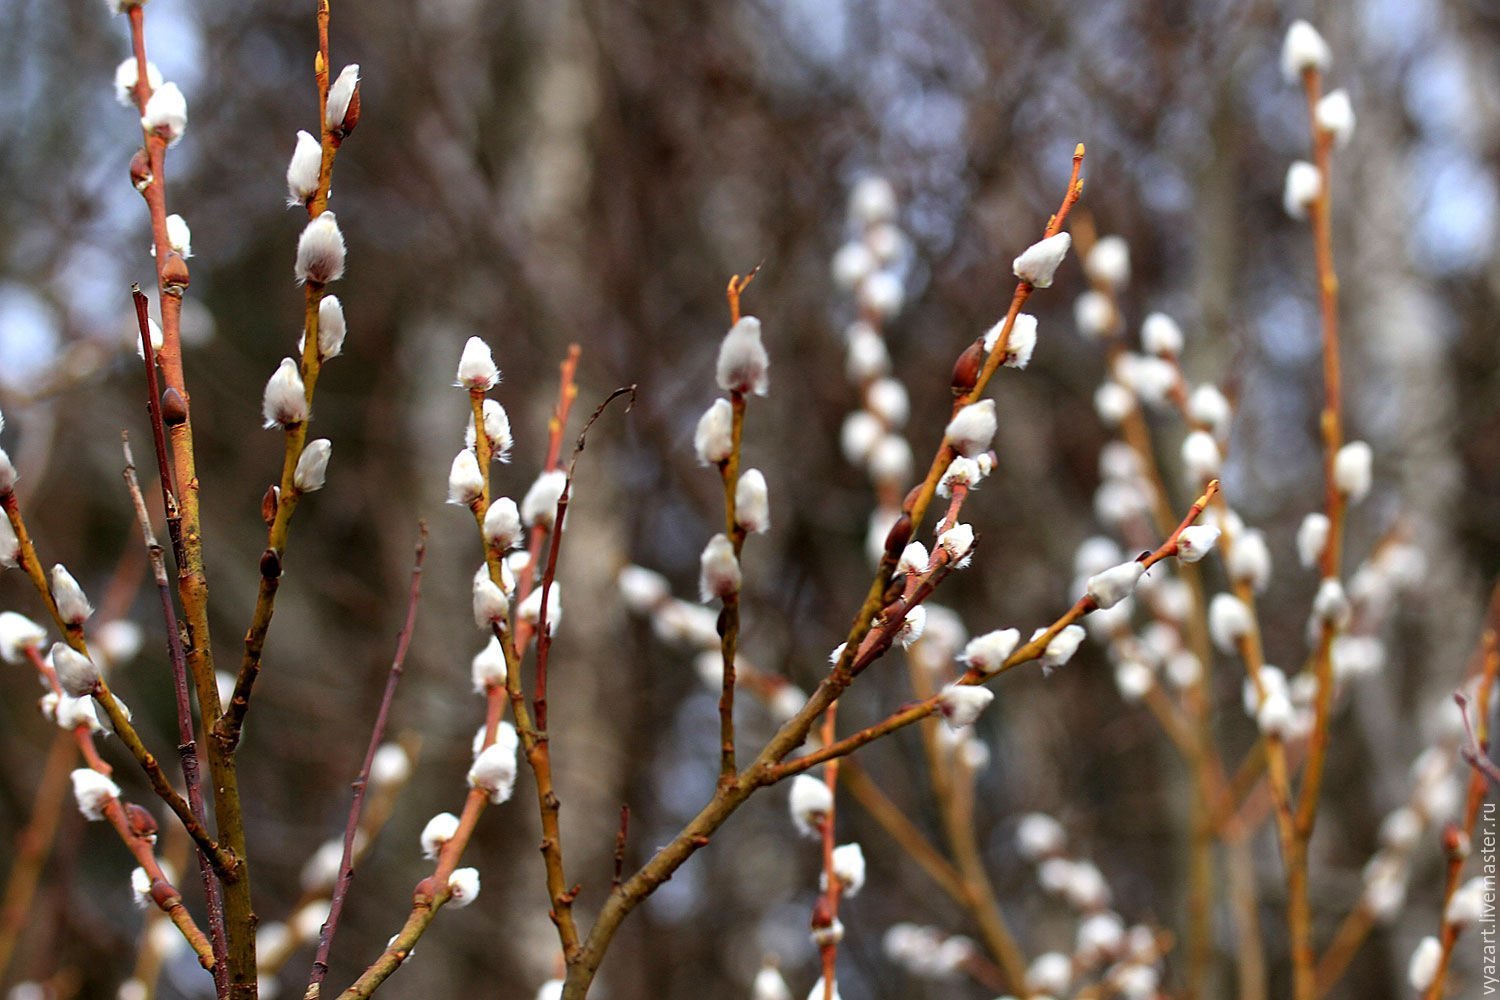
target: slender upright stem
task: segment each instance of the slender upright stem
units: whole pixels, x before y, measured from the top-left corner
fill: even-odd
[[[137,477],[128,437],[122,434],[125,461],[124,478],[133,503],[146,547],[161,606],[171,668],[179,737],[178,749],[189,806],[200,824],[207,826],[207,816],[200,779],[201,760],[195,735],[183,647],[162,549],[155,536]],[[221,994],[227,987],[227,943],[225,935],[221,889],[214,875],[210,858],[200,848],[196,852],[216,962],[214,968],[216,988]],[[147,340],[147,370],[153,429],[159,464],[165,474],[166,458],[159,401],[156,397],[154,365]],[[145,297],[137,290],[135,294],[138,317],[144,321]],[[162,489],[167,510],[171,509],[169,485],[164,479]]]
[[[142,193],[150,215],[162,315],[163,346],[156,356],[166,385],[179,396],[182,418],[169,429],[173,476],[180,519],[181,545],[177,555],[178,591],[187,630],[184,654],[204,721],[217,718],[221,710],[216,680],[208,614],[208,587],[203,554],[199,488],[193,444],[191,398],[185,383],[180,337],[182,298],[186,285],[187,266],[170,247],[166,227],[165,174],[166,138],[148,131],[143,137],[150,178]],[[232,745],[212,737],[205,741],[215,817],[225,851],[237,861],[233,878],[224,881],[224,915],[228,952],[228,990],[220,992],[235,1000],[254,1000],[257,988],[254,935],[255,924],[241,802]],[[127,12],[139,77],[135,89],[138,110],[143,114],[149,94],[143,6],[133,5]]]
[[[404,668],[404,663],[414,630],[426,550],[426,524],[419,524],[419,534],[415,552],[404,623],[398,634],[395,651],[360,773],[353,784],[353,793],[345,828],[339,872],[331,899],[329,915],[321,927],[306,997],[317,998],[328,973],[328,959],[348,892],[352,884],[355,843],[360,826],[361,812],[372,765],[383,740],[391,705]]]

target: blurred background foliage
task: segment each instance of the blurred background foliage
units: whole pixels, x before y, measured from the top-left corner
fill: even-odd
[[[345,983],[395,932],[425,866],[415,836],[431,813],[457,807],[481,701],[469,693],[468,581],[479,554],[471,519],[441,502],[467,409],[451,375],[467,335],[493,344],[519,443],[497,489],[519,497],[539,466],[565,345],[582,344],[580,411],[622,383],[640,386],[636,409],[604,418],[583,459],[560,572],[569,613],[554,654],[553,741],[570,863],[586,912],[608,886],[618,806],[632,806],[631,857],[640,861],[712,792],[715,704],[690,663],[622,611],[612,578],[630,560],[661,570],[691,599],[701,544],[722,520],[717,477],[693,464],[691,429],[709,400],[727,276],[766,262],[745,303],[763,320],[774,365],[771,397],[751,403],[746,459],[769,477],[775,529],[747,547],[747,657],[810,690],[864,590],[869,488],[838,452],[839,421],[858,401],[843,375],[840,332],[854,308],[828,277],[853,182],[874,172],[895,185],[912,251],[903,310],[887,331],[898,374],[910,388],[919,465],[941,438],[952,358],[1008,305],[1011,262],[1056,208],[1076,141],[1088,143],[1085,196],[1074,222],[1129,239],[1135,275],[1125,300],[1130,324],[1161,308],[1188,329],[1188,374],[1221,383],[1239,399],[1227,495],[1270,539],[1279,574],[1264,606],[1272,662],[1299,663],[1313,575],[1295,570],[1291,533],[1318,502],[1318,334],[1310,236],[1281,211],[1282,173],[1308,144],[1301,95],[1278,74],[1279,39],[1292,15],[1314,19],[1336,52],[1331,84],[1350,88],[1360,125],[1334,176],[1351,434],[1376,446],[1377,493],[1353,514],[1351,560],[1402,517],[1429,557],[1428,584],[1394,621],[1388,670],[1340,714],[1315,863],[1315,902],[1323,940],[1355,896],[1379,818],[1407,795],[1406,764],[1432,737],[1477,636],[1486,583],[1500,568],[1500,257],[1495,254],[1500,146],[1500,14],[1484,0],[1365,0],[1359,3],[887,0],[426,1],[418,4],[334,4],[333,65],[362,64],[363,121],[338,158],[332,201],[350,245],[347,349],[320,381],[313,432],[336,443],[329,486],[298,510],[276,624],[242,754],[261,918],[288,915],[305,858],[338,830],[394,642],[418,517],[432,528],[425,598],[393,729],[424,738],[416,778],[358,876],[330,982]],[[98,602],[143,626],[149,641],[115,683],[162,752],[174,743],[168,683],[119,468],[118,429],[148,441],[129,316],[129,282],[153,283],[145,214],[126,177],[140,133],[109,87],[128,34],[95,0],[50,4],[1,0],[0,403],[27,513],[46,560],[67,562]],[[221,662],[237,662],[264,537],[257,504],[280,464],[281,436],[259,430],[259,391],[299,334],[291,258],[302,215],[281,208],[294,131],[316,125],[312,4],[151,2],[146,20],[151,58],[189,95],[190,131],[168,157],[169,205],[194,227],[187,369],[195,405],[216,644]],[[1069,925],[1040,898],[1011,841],[1019,812],[1050,810],[1106,872],[1125,916],[1180,927],[1187,779],[1150,716],[1121,702],[1097,646],[1055,676],[1007,675],[980,730],[994,753],[977,798],[986,858],[1029,954],[1070,944]],[[1090,403],[1103,361],[1074,328],[1070,303],[1084,285],[1075,258],[1034,302],[1042,337],[1031,369],[999,377],[999,469],[968,508],[984,543],[978,564],[939,593],[975,631],[1048,622],[1066,606],[1072,550],[1091,533],[1101,429]],[[816,975],[805,928],[819,864],[773,792],[757,798],[623,929],[598,990],[614,999],[743,996],[763,954],[777,952],[798,995]],[[487,813],[469,856],[485,880],[478,905],[442,915],[389,995],[528,997],[556,961],[536,852],[538,828],[524,768],[515,801]],[[138,925],[118,844],[69,814],[9,981],[73,969],[81,996],[108,996],[129,970]],[[839,825],[871,857],[871,885],[845,908],[844,997],[981,997],[979,987],[913,981],[879,956],[881,933],[898,919],[973,930],[851,803]],[[25,671],[0,673],[0,837],[24,825],[48,736]],[[1437,848],[1428,845],[1404,916],[1366,946],[1338,997],[1396,997],[1411,944],[1436,926]],[[915,821],[936,832],[914,732],[864,751],[860,760]],[[909,697],[894,661],[863,678],[839,723],[870,721]],[[1230,670],[1219,671],[1222,741],[1236,760],[1252,737]],[[1279,863],[1269,830],[1258,841],[1269,939],[1280,950]],[[0,577],[0,606],[40,615],[24,579]],[[1159,449],[1170,466],[1181,430],[1163,421]],[[770,732],[763,711],[746,707],[747,739]],[[168,975],[163,996],[188,987],[193,975]]]

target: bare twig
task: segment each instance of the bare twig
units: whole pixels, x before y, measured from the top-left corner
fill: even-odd
[[[355,842],[360,827],[361,811],[373,761],[383,740],[390,708],[404,668],[404,663],[414,630],[426,550],[427,529],[425,523],[419,523],[405,618],[397,637],[396,648],[361,770],[352,787],[353,793],[345,830],[339,873],[332,896],[329,914],[321,929],[306,996],[310,1000],[319,996],[328,972],[328,959],[348,891],[352,883]]]
[[[172,673],[179,738],[178,749],[189,806],[200,823],[207,829],[207,817],[200,776],[201,761],[195,736],[183,647],[162,550],[155,536],[137,477],[128,435],[122,431],[122,445],[125,462],[123,475],[141,529],[159,596]],[[221,892],[209,859],[200,848],[197,855],[214,949],[216,982],[221,979],[227,954]],[[154,387],[154,361],[147,359],[147,368],[152,404],[152,419],[161,474],[167,475],[165,444],[161,429],[160,409]],[[167,480],[163,480],[162,488],[169,524],[174,505]],[[138,318],[144,318],[145,299],[137,288],[134,292]]]

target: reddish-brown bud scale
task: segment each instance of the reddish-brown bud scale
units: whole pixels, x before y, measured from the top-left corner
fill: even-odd
[[[898,558],[910,540],[913,529],[912,519],[908,513],[903,513],[892,526],[887,535],[885,542],[885,554],[893,559]]]
[[[137,149],[130,162],[130,175],[132,184],[138,192],[144,192],[154,180],[154,176],[146,149]]]
[[[1450,821],[1445,826],[1442,837],[1442,844],[1445,856],[1451,859],[1463,860],[1467,858],[1470,852],[1470,846],[1469,837],[1463,829]]]
[[[137,838],[154,841],[157,833],[157,823],[151,813],[141,805],[134,803],[125,803],[124,810],[128,828],[131,834]]]
[[[909,515],[915,507],[916,503],[920,496],[923,488],[922,484],[918,484],[910,489],[903,499],[901,506],[901,510],[904,515]]]
[[[185,422],[188,418],[188,411],[186,401],[180,392],[172,387],[168,387],[164,392],[161,399],[162,417],[164,424],[171,426],[176,426]]]
[[[819,895],[813,907],[810,923],[811,928],[815,930],[822,930],[831,927],[834,919],[826,895]]]
[[[259,566],[261,576],[267,580],[277,579],[281,574],[281,560],[279,555],[274,549],[268,548],[262,554]]]
[[[167,255],[161,274],[162,293],[180,297],[188,286],[190,281],[188,268],[181,255],[174,251],[170,251]]]
[[[985,357],[983,347],[983,338],[978,338],[957,358],[952,373],[951,384],[954,396],[963,396],[972,390],[977,384],[978,378],[983,368]]]
[[[261,515],[264,522],[268,527],[274,523],[279,504],[279,488],[273,484],[267,488],[261,502]]]
[[[360,87],[356,85],[342,123],[337,131],[341,139],[348,136],[356,127],[360,118],[361,102]]]

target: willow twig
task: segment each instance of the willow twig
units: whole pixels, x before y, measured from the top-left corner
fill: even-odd
[[[134,507],[150,561],[161,607],[172,675],[179,736],[178,749],[189,806],[200,824],[207,828],[207,817],[200,777],[201,761],[195,736],[183,647],[162,550],[155,536],[136,474],[128,434],[122,433],[125,466],[123,476]],[[206,904],[215,958],[216,985],[221,978],[227,954],[221,892],[209,859],[200,848],[196,853]],[[168,475],[159,405],[154,388],[154,362],[147,360],[149,397],[152,401],[152,420],[161,475]],[[144,320],[145,297],[136,289],[134,293],[138,318]],[[169,519],[173,506],[168,482],[163,479],[162,488]]]
[[[395,651],[360,773],[352,785],[353,793],[345,828],[340,866],[332,896],[329,914],[321,929],[306,996],[311,1000],[319,996],[328,972],[328,959],[346,898],[353,879],[353,864],[356,838],[360,827],[361,811],[373,761],[383,740],[391,705],[404,668],[404,663],[414,630],[426,550],[427,529],[425,523],[419,524],[404,624],[398,634]]]

